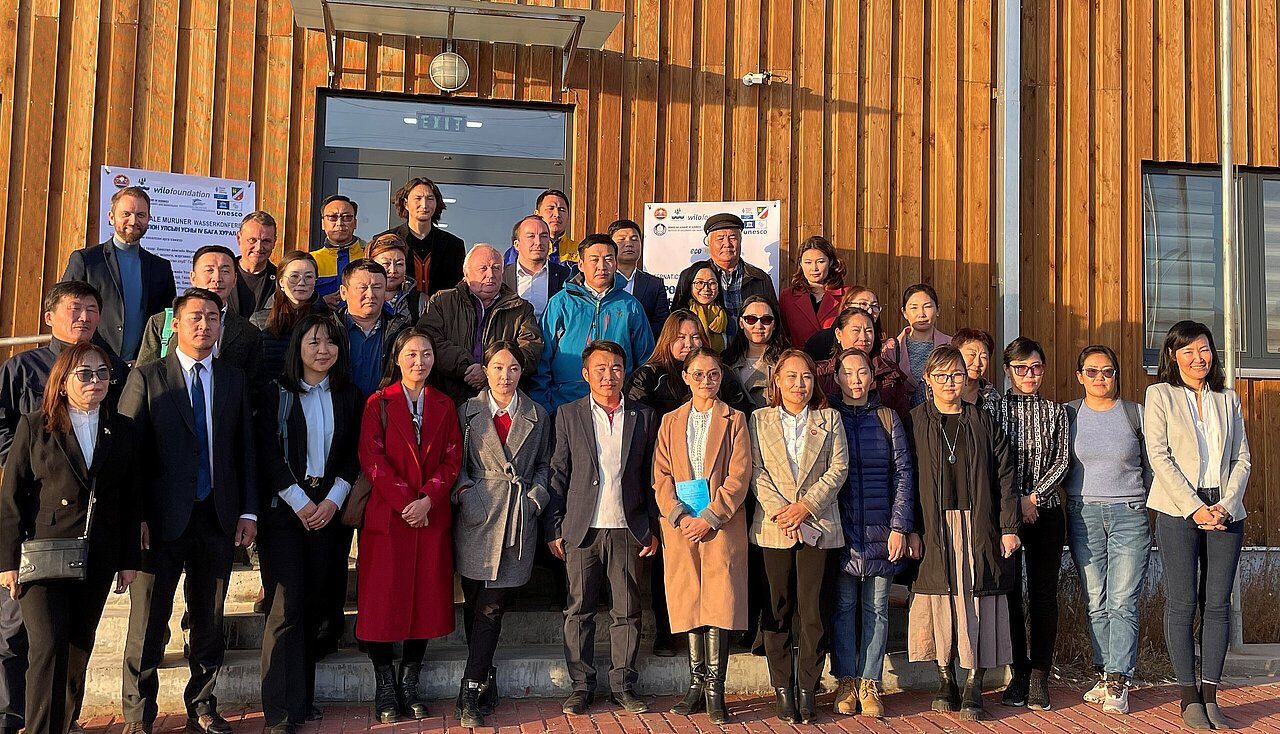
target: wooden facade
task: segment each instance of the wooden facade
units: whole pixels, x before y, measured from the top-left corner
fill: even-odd
[[[778,198],[782,203],[784,253],[812,233],[830,236],[850,263],[850,281],[872,285],[886,305],[885,323],[897,327],[895,294],[912,281],[930,281],[941,294],[944,330],[967,325],[991,329],[995,321],[995,53],[1000,33],[991,3],[930,0],[558,0],[562,6],[621,11],[625,18],[602,52],[580,52],[563,81],[556,48],[458,42],[474,73],[458,97],[560,103],[573,109],[571,233],[597,231],[618,216],[640,217],[646,201]],[[290,0],[0,0],[0,171],[0,331],[0,336],[32,334],[41,329],[39,294],[57,279],[70,251],[96,240],[97,166],[109,164],[257,180],[260,205],[282,220],[282,247],[306,246],[314,238],[316,89],[328,84],[324,33],[295,27]],[[1070,0],[1023,0],[1021,267],[1024,332],[1043,341],[1052,358],[1051,394],[1075,395],[1069,361],[1079,347],[1098,340],[1116,346],[1125,364],[1126,394],[1140,395],[1142,233],[1140,176],[1142,160],[1212,162],[1217,157],[1213,0],[1131,0],[1114,6]],[[1241,158],[1252,165],[1279,166],[1276,0],[1236,0],[1236,139]],[[354,34],[340,38],[335,88],[436,96],[426,71],[442,40]],[[1249,542],[1280,545],[1280,469],[1266,471],[1268,442],[1280,442],[1280,384],[1242,381],[1257,462],[1250,498]],[[765,69],[780,77],[767,86],[742,86],[741,75]]]

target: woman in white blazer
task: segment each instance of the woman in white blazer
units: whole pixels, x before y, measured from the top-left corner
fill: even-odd
[[[1217,704],[1216,694],[1229,641],[1229,599],[1243,544],[1244,496],[1251,465],[1240,400],[1233,390],[1225,389],[1225,376],[1210,330],[1202,324],[1184,319],[1171,327],[1160,352],[1157,381],[1146,392],[1144,434],[1154,480],[1147,506],[1157,511],[1156,522],[1166,596],[1165,626],[1168,649],[1182,695],[1182,715],[1188,727],[1201,730],[1232,728]],[[1194,620],[1199,590],[1204,587],[1201,639],[1201,683],[1196,685]]]

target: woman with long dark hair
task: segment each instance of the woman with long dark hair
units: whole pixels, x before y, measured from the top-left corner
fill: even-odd
[[[728,371],[735,373],[755,409],[765,407],[769,402],[769,387],[774,366],[782,352],[790,347],[790,341],[773,305],[764,296],[754,295],[744,300],[739,319],[739,327],[722,356]]]
[[[360,465],[372,484],[359,535],[358,613],[356,635],[366,646],[375,670],[375,707],[381,723],[427,718],[428,710],[417,689],[427,640],[447,635],[454,630],[452,514],[449,497],[460,470],[462,437],[455,407],[448,397],[426,383],[434,362],[435,348],[427,332],[410,326],[395,338],[379,389],[369,397],[364,410],[359,447]],[[393,643],[404,642],[399,677],[393,663]]]
[[[130,420],[103,407],[112,377],[108,352],[86,341],[63,348],[51,368],[40,410],[19,418],[0,487],[0,587],[20,604],[28,641],[26,681],[25,727],[31,734],[66,734],[76,723],[85,690],[86,673],[97,630],[109,592],[125,593],[141,566],[141,513],[135,489],[134,438]],[[83,580],[59,579],[21,582],[19,572],[23,541],[76,538],[88,531],[87,569]]]
[[[318,297],[316,290],[318,267],[314,257],[304,250],[294,250],[285,254],[277,267],[277,289],[268,300],[265,308],[254,313],[250,318],[250,322],[261,330],[263,343],[261,374],[264,378],[274,379],[282,373],[294,326],[306,315],[314,313],[327,313],[328,309],[323,300]]]
[[[345,336],[337,323],[324,315],[305,315],[295,327],[282,374],[263,391],[256,413],[259,475],[263,490],[257,542],[264,588],[270,592],[264,600],[266,623],[262,647],[262,696],[265,727],[287,732],[323,715],[314,703],[316,664],[339,647],[344,630],[349,554],[352,530],[337,520],[360,470],[357,454],[363,402],[359,389],[352,384]]]
[[[823,236],[811,236],[803,242],[796,257],[791,284],[779,294],[779,306],[791,343],[801,347],[816,333],[829,328],[841,309],[841,303],[846,291],[843,283],[847,268],[832,243]]]
[[[1225,386],[1226,378],[1211,331],[1204,324],[1187,320],[1173,324],[1163,343],[1158,362],[1158,382],[1147,388],[1144,421],[1146,448],[1154,478],[1147,505],[1155,511],[1166,598],[1164,625],[1167,645],[1182,698],[1181,705],[1183,721],[1192,729],[1230,729],[1232,724],[1221,711],[1216,698],[1228,645],[1230,596],[1243,546],[1245,510],[1244,497],[1251,469],[1251,458],[1239,395]],[[1200,678],[1197,684],[1195,612],[1201,606],[1200,647]]]

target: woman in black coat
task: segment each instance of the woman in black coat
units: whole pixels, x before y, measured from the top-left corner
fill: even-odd
[[[344,633],[346,589],[352,530],[340,524],[341,510],[359,472],[357,451],[363,400],[359,390],[351,381],[346,339],[336,321],[314,313],[299,320],[285,357],[283,374],[265,390],[256,413],[260,484],[263,488],[257,541],[264,587],[268,592],[263,603],[267,617],[262,650],[262,695],[265,725],[270,731],[289,734],[298,726],[323,715],[314,704],[315,667],[318,661],[336,649]]]
[[[141,562],[141,517],[134,490],[133,440],[128,419],[101,406],[112,378],[108,353],[90,342],[65,347],[51,369],[42,408],[20,418],[0,488],[0,583],[20,604],[29,642],[26,694],[26,730],[32,734],[66,734],[79,715],[89,659],[107,596],[115,579],[115,593],[123,593],[135,578]],[[19,582],[22,541],[80,537],[85,533],[92,508],[85,579]]]

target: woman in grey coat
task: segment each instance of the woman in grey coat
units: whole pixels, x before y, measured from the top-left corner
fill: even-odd
[[[548,503],[548,466],[552,428],[546,410],[517,388],[526,368],[524,354],[515,342],[503,339],[488,346],[482,358],[489,388],[459,406],[459,419],[464,432],[462,468],[451,498],[457,509],[454,525],[456,566],[464,594],[464,622],[469,642],[468,658],[456,705],[456,714],[464,727],[483,726],[483,717],[497,705],[496,671],[492,663],[501,630],[502,619],[520,587],[529,580],[538,539],[538,518]]]

